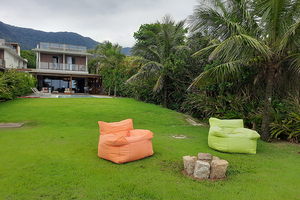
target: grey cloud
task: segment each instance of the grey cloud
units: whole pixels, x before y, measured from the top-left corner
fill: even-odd
[[[93,39],[100,42],[105,40],[109,40],[114,43],[118,43],[124,47],[132,46],[134,43],[133,33],[138,30],[141,24],[150,23],[154,23],[162,18],[165,14],[170,13],[176,21],[184,19],[193,12],[193,6],[198,4],[196,0],[107,0],[89,0],[85,1],[81,0],[53,0],[49,1],[39,0],[10,0],[1,2],[0,20],[5,23],[17,26],[31,28],[39,30],[56,32],[59,31],[67,31],[74,32]]]

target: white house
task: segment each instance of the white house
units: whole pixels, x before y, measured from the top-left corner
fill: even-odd
[[[10,43],[5,41],[5,39],[0,39],[0,67],[2,70],[13,69],[26,69],[28,61],[20,56],[20,46],[16,43]]]

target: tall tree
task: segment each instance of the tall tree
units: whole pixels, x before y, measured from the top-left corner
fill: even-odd
[[[154,92],[158,92],[164,88],[164,107],[168,106],[167,105],[167,91],[168,77],[165,72],[167,67],[166,63],[171,54],[179,50],[184,45],[185,33],[188,31],[184,28],[185,20],[181,21],[177,23],[172,19],[170,15],[165,15],[160,23],[159,20],[157,23],[149,28],[144,28],[140,37],[140,38],[144,38],[147,40],[144,42],[138,41],[131,50],[134,55],[140,56],[144,58],[133,62],[137,62],[142,63],[142,66],[138,73],[131,77],[127,82],[132,82],[150,77],[157,76],[157,81],[153,89]]]
[[[231,78],[235,79],[240,77],[244,67],[252,67],[254,64],[260,68],[260,75],[264,75],[266,82],[261,138],[266,142],[269,138],[269,129],[271,104],[275,80],[283,71],[300,73],[300,53],[299,49],[300,45],[300,1],[282,0],[260,0],[256,1],[248,0],[211,0],[208,4],[199,5],[194,11],[193,15],[189,18],[192,31],[198,31],[202,32],[206,31],[215,38],[208,47],[202,49],[194,55],[200,55],[210,51],[210,59],[219,59],[223,63],[204,72],[197,77],[190,87],[204,85],[206,80],[213,77],[216,82],[220,82]]]
[[[105,41],[95,46],[95,48],[94,49],[89,51],[90,53],[94,54],[94,56],[89,62],[89,67],[94,69],[96,64],[98,67],[97,63],[101,63],[101,65],[112,66],[114,66],[116,62],[116,61],[121,60],[126,57],[125,54],[122,53],[122,46],[121,46],[118,44],[113,44],[109,41]]]
[[[34,52],[27,50],[21,50],[20,53],[22,58],[24,58],[28,60],[28,62],[27,67],[30,68],[36,68],[36,56]]]
[[[151,45],[156,41],[152,39],[154,38],[146,33],[150,31],[153,32],[151,33],[158,34],[160,30],[160,24],[156,23],[154,24],[145,24],[141,25],[138,31],[134,33],[134,37],[136,41],[136,44],[141,44],[145,46]]]

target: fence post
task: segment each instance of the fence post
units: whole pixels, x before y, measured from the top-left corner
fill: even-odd
[[[110,96],[110,86],[109,89],[108,96]]]
[[[115,85],[114,92],[114,97],[116,97],[116,87]]]

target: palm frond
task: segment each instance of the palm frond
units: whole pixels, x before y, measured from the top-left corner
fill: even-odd
[[[163,67],[161,64],[153,61],[152,61],[145,63],[138,72],[126,81],[126,83],[135,82],[135,81],[144,80],[150,77],[158,76],[160,73]]]
[[[164,80],[165,78],[163,74],[161,74],[158,79],[153,89],[153,92],[156,93],[160,91],[161,91],[161,90],[164,86]]]
[[[162,58],[161,59],[160,51],[159,53],[157,47],[153,45],[149,46],[146,46],[138,44],[131,49],[132,55],[137,56],[143,56],[147,58],[149,60],[153,60],[157,62],[161,62]]]
[[[208,32],[209,35],[212,35],[219,39],[223,41],[227,38],[232,34],[243,34],[247,32],[247,29],[253,29],[257,27],[254,19],[247,8],[247,5],[250,1],[245,0],[241,1],[230,0],[226,1],[213,0],[206,4],[208,5],[201,4],[194,9],[194,14],[189,17],[189,22],[191,31],[193,32],[197,31],[202,32]]]
[[[192,55],[193,57],[197,56],[201,56],[202,54],[206,54],[207,52],[210,53],[217,47],[220,45],[218,44],[213,44],[215,45],[211,45],[196,52]]]
[[[219,83],[225,81],[238,79],[242,74],[242,65],[244,61],[245,60],[236,60],[238,61],[229,62],[221,64],[206,71],[202,72],[199,76],[194,79],[193,83],[189,86],[187,90],[195,89],[208,84]]]
[[[258,40],[257,39],[245,34],[240,34],[242,35],[234,35],[230,37],[217,46],[211,54],[210,57],[211,60],[216,58],[226,61],[224,62],[229,62],[233,60],[239,59],[252,54],[249,52],[253,52],[258,51],[265,59],[269,59],[270,58],[272,53],[267,45],[266,45],[262,42]]]
[[[296,44],[297,46],[297,43],[300,43],[299,33],[300,31],[300,19],[298,19],[295,23],[291,25],[287,31],[285,33],[281,39],[281,41],[277,49],[276,48],[276,52],[281,52],[285,51],[287,46],[289,42],[289,41],[293,40]]]
[[[300,74],[300,53],[296,53],[298,54],[294,54],[289,56],[285,58],[285,60],[290,59],[292,59],[292,61],[289,67],[289,71],[290,70],[296,73]]]
[[[133,61],[130,63],[131,65],[138,64],[142,64],[142,65],[146,63],[151,62],[149,60],[141,58],[142,59],[137,59]]]

